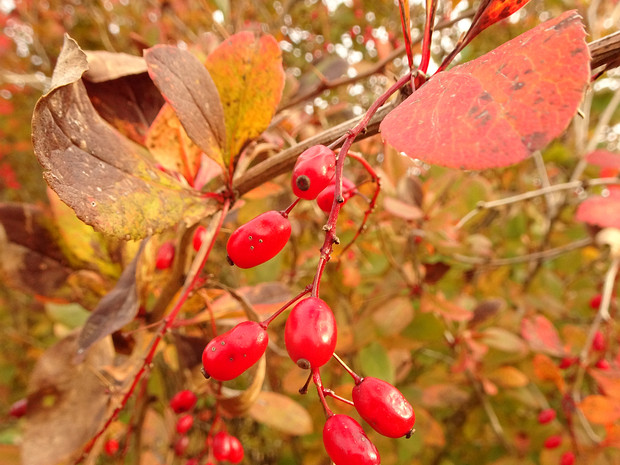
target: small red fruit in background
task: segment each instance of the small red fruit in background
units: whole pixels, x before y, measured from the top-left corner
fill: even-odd
[[[605,371],[610,369],[610,365],[609,362],[605,359],[600,359],[595,363],[595,367],[601,370],[603,370]]]
[[[277,211],[268,211],[257,216],[234,231],[227,242],[227,252],[229,260],[235,265],[241,268],[251,268],[267,261],[274,257],[283,249],[291,235],[291,225],[287,218]]]
[[[308,200],[312,200],[316,198],[322,190],[326,188],[334,176],[336,159],[335,153],[327,147],[322,145],[316,145],[307,149],[299,156],[293,169],[291,184],[293,192],[299,198]]]
[[[212,445],[212,449],[215,459],[221,461],[225,460],[235,464],[240,463],[244,456],[243,447],[239,439],[225,431],[219,431],[213,438]]]
[[[298,366],[305,369],[321,367],[328,362],[333,355],[337,339],[337,333],[336,322],[332,310],[324,301],[316,297],[309,297],[296,304],[287,318],[285,329],[285,344],[290,357]]]
[[[188,432],[192,427],[194,422],[194,418],[192,414],[184,414],[178,418],[176,425],[176,431],[180,434],[184,434]]]
[[[376,465],[380,464],[380,457],[376,448],[366,435],[360,424],[355,420],[349,416],[341,414],[329,416],[323,428],[323,438],[324,446],[331,460],[337,465]]]
[[[316,200],[320,209],[326,213],[330,213],[334,200],[336,184],[331,182],[327,187],[320,192]],[[355,188],[355,184],[350,180],[343,177],[342,187],[343,205],[353,196]]]
[[[606,347],[606,343],[604,335],[599,331],[596,331],[593,338],[592,343],[592,349],[596,351],[604,351]]]
[[[115,439],[109,439],[105,442],[104,447],[104,452],[109,456],[113,456],[118,452],[119,448],[119,442]]]
[[[560,465],[574,465],[575,461],[575,456],[573,452],[571,451],[567,451],[562,454],[560,461]]]
[[[207,231],[205,227],[201,225],[197,227],[194,234],[192,244],[193,244],[193,248],[196,252],[197,251],[201,248],[203,242]]]
[[[398,389],[389,383],[380,379],[372,377],[365,377],[353,388],[352,396],[355,407],[362,418],[374,429],[382,435],[393,438],[397,438],[409,435],[413,428],[415,421],[415,415],[412,406]]]
[[[544,443],[544,447],[548,449],[553,449],[558,447],[562,442],[562,437],[559,435],[552,435],[546,439]]]
[[[16,418],[20,418],[24,416],[27,412],[27,408],[28,402],[27,398],[23,398],[14,402],[11,406],[9,410],[9,416]]]
[[[162,270],[169,268],[172,264],[174,259],[175,253],[175,247],[173,243],[169,241],[161,245],[157,252],[155,265],[157,269]]]
[[[602,299],[602,294],[599,293],[592,297],[589,303],[590,307],[594,310],[598,310],[600,306]]]
[[[560,360],[559,365],[558,365],[560,369],[566,369],[572,366],[578,362],[578,359],[574,357],[565,357]]]
[[[184,455],[189,445],[189,437],[185,435],[184,435],[180,437],[179,437],[175,443],[174,446],[174,451],[176,456],[181,457]]]
[[[556,412],[554,409],[548,408],[544,409],[539,413],[538,418],[538,422],[541,424],[545,424],[549,423],[555,419],[556,417]]]
[[[257,362],[264,353],[268,343],[268,335],[266,329],[259,323],[252,321],[244,321],[230,330],[212,339],[205,348],[202,355],[203,366],[205,374],[219,381],[227,381],[237,377]]]
[[[183,390],[178,392],[174,395],[170,401],[170,406],[175,413],[181,413],[186,412],[192,409],[195,405],[197,401],[197,397],[195,393],[190,390]]]

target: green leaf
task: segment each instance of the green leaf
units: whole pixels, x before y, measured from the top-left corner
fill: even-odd
[[[371,376],[379,378],[389,383],[394,383],[395,372],[385,347],[379,343],[375,341],[360,350],[358,357],[358,361],[359,365],[362,369],[362,376]]]
[[[252,32],[244,31],[231,36],[207,57],[206,66],[219,92],[224,110],[226,133],[226,146],[224,158],[226,164],[234,164],[236,157],[247,143],[261,134],[269,125],[281,98],[284,85],[284,74],[281,53],[278,43],[273,36],[267,35],[257,38]]]
[[[52,89],[39,100],[35,108],[32,123],[32,136],[35,153],[44,171],[44,178],[61,199],[73,209],[81,220],[106,234],[125,239],[140,238],[162,231],[182,221],[190,225],[214,212],[216,205],[207,201],[197,192],[187,188],[159,170],[147,152],[124,137],[100,117],[93,108],[80,77],[87,68],[85,56],[73,39],[66,37],[59,63],[54,72]]]

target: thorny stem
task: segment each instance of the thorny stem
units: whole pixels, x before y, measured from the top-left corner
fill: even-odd
[[[345,370],[353,379],[356,385],[360,383],[363,379],[363,378],[358,375],[334,352],[333,357]]]
[[[320,373],[318,368],[314,368],[312,371],[312,378],[315,385],[317,389],[318,394],[326,416],[328,418],[334,415],[333,413],[327,404],[325,397],[324,391],[325,391],[321,380]]]
[[[126,405],[142,378],[150,368],[159,344],[168,330],[171,329],[180,310],[194,290],[195,285],[199,280],[200,272],[204,267],[216,240],[217,234],[221,229],[222,225],[230,206],[230,201],[226,200],[223,205],[217,224],[211,231],[212,235],[206,250],[203,250],[207,244],[206,240],[196,256],[191,268],[195,272],[190,272],[182,291],[170,313],[163,319],[159,329],[152,342],[149,350],[142,365],[135,376],[127,392],[123,397],[119,406],[117,406],[104,424],[100,429],[91,439],[84,448],[82,454],[75,462],[76,465],[82,462],[95,443],[103,434],[119,414]]]
[[[262,322],[260,324],[265,328],[277,317],[283,312],[297,301],[307,294],[311,291],[311,287],[309,284],[305,289],[296,296],[283,305],[283,306]]]
[[[351,146],[359,134],[363,132],[373,116],[386,102],[392,95],[409,82],[412,73],[406,73],[381,96],[374,102],[356,126],[348,131],[338,155],[335,170],[335,185],[334,202],[326,224],[324,227],[326,233],[324,242],[320,250],[321,254],[314,280],[312,288],[312,297],[318,297],[321,277],[332,252],[334,244],[338,242],[336,235],[336,224],[341,205],[342,193],[342,181],[344,162]]]

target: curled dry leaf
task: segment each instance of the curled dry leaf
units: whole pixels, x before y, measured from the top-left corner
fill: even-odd
[[[114,349],[109,339],[103,340],[93,346],[87,353],[83,362],[79,364],[70,363],[77,349],[77,334],[72,334],[47,350],[38,360],[32,372],[28,385],[28,410],[21,451],[23,465],[52,465],[74,461],[81,453],[84,445],[97,431],[105,419],[109,398],[109,388],[99,373],[101,368],[112,363],[114,356]]]
[[[252,369],[248,371],[253,377],[249,386],[242,390],[233,389],[226,387],[222,387],[221,394],[213,393],[218,398],[218,406],[220,410],[225,416],[232,417],[240,417],[246,415],[261,393],[266,371],[266,357],[263,355]]]

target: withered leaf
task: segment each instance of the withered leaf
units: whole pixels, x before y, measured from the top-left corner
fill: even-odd
[[[146,50],[144,54],[148,68],[149,74],[169,104],[173,107],[187,134],[205,153],[223,166],[221,152],[225,139],[224,113],[218,91],[209,73],[203,64],[191,53],[172,46],[159,45]]]
[[[73,208],[79,218],[99,231],[120,238],[142,238],[183,221],[192,224],[213,212],[217,207],[203,198],[198,193],[185,187],[158,169],[145,150],[127,139],[102,119],[93,108],[80,77],[87,68],[86,58],[75,41],[67,36],[53,78],[53,88],[39,100],[35,108],[32,123],[34,151],[44,170],[44,178],[63,201]]]
[[[77,345],[77,334],[72,334],[49,349],[39,358],[33,370],[28,386],[28,407],[21,451],[23,465],[51,465],[74,461],[81,453],[82,447],[97,431],[105,417],[109,398],[108,387],[99,375],[100,368],[112,364],[114,353],[110,340],[101,341],[89,350],[82,364],[71,364]]]
[[[109,293],[104,296],[90,315],[80,333],[77,350],[78,356],[82,356],[88,348],[97,341],[119,329],[133,320],[139,309],[139,301],[136,283],[136,275],[137,263],[147,241],[141,243],[140,248],[134,258],[122,273],[116,285]]]

